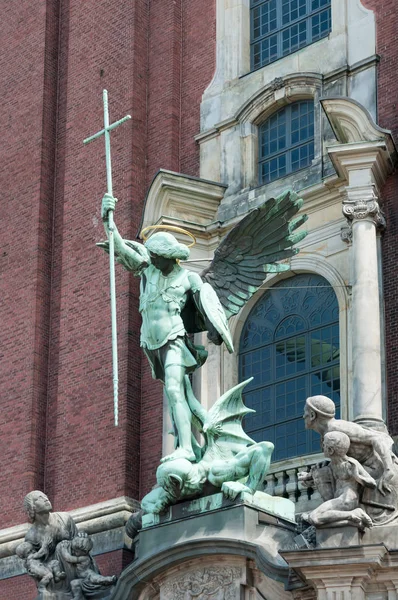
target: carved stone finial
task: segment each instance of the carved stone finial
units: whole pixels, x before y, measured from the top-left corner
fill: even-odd
[[[386,223],[385,218],[378,201],[378,197],[373,186],[372,187],[366,186],[368,187],[350,187],[346,188],[346,196],[343,201],[342,212],[349,222],[357,220],[372,220],[377,228],[385,229]]]

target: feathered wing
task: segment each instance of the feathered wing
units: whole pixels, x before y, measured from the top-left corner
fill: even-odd
[[[267,274],[289,270],[290,266],[276,262],[294,256],[299,250],[293,247],[306,236],[307,232],[295,232],[307,220],[307,216],[303,215],[293,218],[303,205],[303,201],[294,192],[288,191],[275,198],[268,199],[262,206],[255,209],[239,222],[228,234],[216,251],[212,263],[201,275],[202,279],[210,284],[217,293],[228,319],[239,311],[262,284]]]
[[[256,443],[243,431],[242,422],[244,416],[255,411],[246,407],[243,402],[242,395],[243,388],[254,378],[250,378],[224,393],[214,404],[207,414],[203,429],[206,440],[206,449],[202,460],[208,462],[219,459],[227,459],[232,457],[245,448]]]

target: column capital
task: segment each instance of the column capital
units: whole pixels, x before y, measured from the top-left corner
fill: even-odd
[[[372,221],[377,228],[384,229],[386,224],[385,218],[379,203],[379,198],[374,185],[366,185],[364,186],[347,186],[343,193],[343,199],[342,212],[349,222],[353,222],[357,220],[365,220]]]

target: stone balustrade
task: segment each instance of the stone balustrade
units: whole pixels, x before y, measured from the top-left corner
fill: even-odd
[[[322,501],[320,494],[316,489],[306,487],[298,480],[298,473],[302,471],[309,471],[312,466],[318,464],[324,460],[322,455],[316,455],[303,464],[302,459],[298,459],[296,462],[292,461],[284,465],[280,463],[271,466],[270,470],[265,477],[264,483],[265,483],[264,491],[272,496],[286,497],[296,504],[296,515],[306,511],[310,511],[317,507]]]

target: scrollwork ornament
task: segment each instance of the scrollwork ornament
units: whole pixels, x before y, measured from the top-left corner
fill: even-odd
[[[386,223],[384,215],[377,200],[373,198],[369,200],[358,199],[354,200],[346,199],[343,203],[342,211],[348,221],[363,220],[367,219],[373,221],[376,227],[384,229],[386,225]]]

